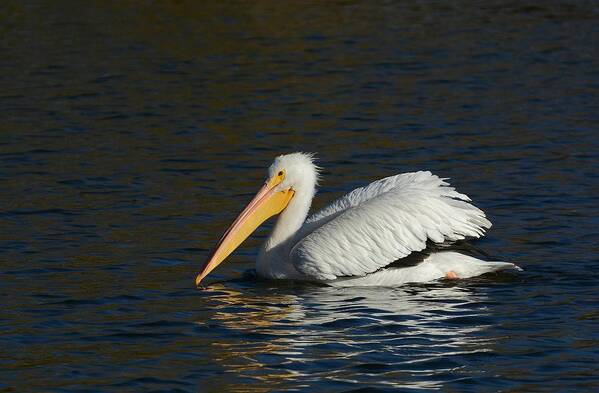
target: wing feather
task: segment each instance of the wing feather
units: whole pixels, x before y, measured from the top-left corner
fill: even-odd
[[[427,240],[437,243],[460,240],[469,237],[480,237],[491,224],[481,210],[471,204],[467,196],[458,192],[444,180],[427,171],[402,174],[382,179],[348,193],[308,219],[300,231],[297,242],[290,254],[291,260],[297,270],[310,277],[320,280],[330,280],[345,276],[362,276],[375,271],[413,252],[425,249]]]

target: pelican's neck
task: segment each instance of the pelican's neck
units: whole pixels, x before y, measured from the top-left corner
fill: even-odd
[[[270,236],[265,243],[265,250],[280,246],[292,240],[293,236],[300,228],[304,222],[308,214],[314,194],[314,187],[308,191],[296,191],[293,197],[286,208],[279,216],[277,220]]]
[[[295,243],[295,235],[303,224],[308,214],[315,191],[315,183],[310,186],[303,189],[296,190],[293,197],[283,212],[279,215],[271,234],[262,246],[257,259],[257,263],[256,267],[259,274],[279,278],[286,278],[275,272],[284,271],[288,261],[289,252]]]

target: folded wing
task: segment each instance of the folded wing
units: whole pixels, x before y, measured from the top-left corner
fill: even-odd
[[[425,249],[427,240],[438,243],[463,239],[467,237],[480,237],[491,224],[486,218],[484,212],[469,203],[470,199],[465,195],[458,192],[442,179],[427,171],[401,174],[376,181],[365,187],[359,188],[342,197],[308,219],[298,234],[298,241],[291,251],[290,258],[296,269],[302,273],[317,280],[331,280],[341,277],[367,275],[413,252]]]

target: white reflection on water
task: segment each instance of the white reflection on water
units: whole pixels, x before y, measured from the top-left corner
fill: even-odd
[[[455,356],[468,355],[490,351],[490,342],[479,333],[489,326],[484,296],[458,286],[437,285],[391,289],[384,288],[279,287],[236,290],[222,285],[209,288],[211,306],[214,312],[208,322],[227,329],[229,333],[211,343],[215,360],[224,370],[269,384],[246,385],[241,390],[261,391],[276,387],[302,386],[324,379],[341,384],[372,379],[372,383],[389,386],[417,388],[440,388],[444,382],[470,376],[472,372],[454,360]]]

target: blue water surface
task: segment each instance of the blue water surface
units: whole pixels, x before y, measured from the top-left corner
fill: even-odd
[[[0,5],[0,289],[0,392],[224,392],[316,391],[587,392],[599,390],[599,159],[599,75],[597,46],[599,10],[595,2],[363,2],[355,1],[301,2],[87,1],[7,1]],[[522,266],[524,272],[490,274],[473,279],[387,288],[336,288],[298,283],[262,281],[247,273],[271,224],[261,229],[210,276],[208,289],[196,290],[193,280],[211,247],[264,180],[266,168],[276,155],[294,151],[316,152],[324,177],[312,209],[372,180],[402,172],[426,169],[448,179],[487,213],[494,226],[478,244],[489,253]]]

